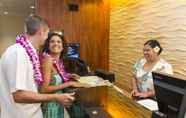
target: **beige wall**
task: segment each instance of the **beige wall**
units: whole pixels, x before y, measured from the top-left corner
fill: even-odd
[[[2,53],[7,47],[15,42],[15,38],[17,34],[22,33],[24,30],[23,25],[24,27],[24,20],[26,16],[22,15],[24,16],[20,15],[4,15],[0,16],[0,56]]]
[[[154,38],[158,39],[162,45],[164,49],[162,56],[166,60],[173,65],[174,73],[180,76],[186,80],[186,0],[111,0],[110,31],[109,56],[109,65],[110,71],[115,72],[116,76],[117,84],[125,90],[130,91],[132,86],[132,67],[136,60],[143,56],[142,53],[142,48],[145,41]]]

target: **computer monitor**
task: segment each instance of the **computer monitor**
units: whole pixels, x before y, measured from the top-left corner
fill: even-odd
[[[182,100],[182,102],[179,113],[178,118],[186,118],[186,89],[185,92],[184,96]]]
[[[79,59],[80,57],[80,44],[78,43],[67,43],[65,46],[67,50],[67,55],[66,53],[67,57],[68,58],[75,58]]]
[[[181,79],[177,77],[161,73],[154,72],[152,73],[153,79],[153,80],[155,91],[156,98],[158,103],[159,111],[160,112],[164,114],[165,118],[177,118],[180,111],[180,105],[181,107],[183,97],[185,93],[186,84],[186,80]]]

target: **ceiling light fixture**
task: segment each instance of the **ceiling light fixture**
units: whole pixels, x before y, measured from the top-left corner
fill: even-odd
[[[35,6],[30,6],[31,9],[35,9]]]
[[[3,12],[5,16],[6,15],[8,14],[8,11],[5,11]]]

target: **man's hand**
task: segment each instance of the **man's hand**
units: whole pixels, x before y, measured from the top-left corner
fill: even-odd
[[[55,96],[57,102],[58,102],[65,106],[65,107],[69,107],[71,104],[72,106],[72,104],[75,99],[74,97],[75,93],[65,93],[63,94],[55,94],[56,98]]]
[[[43,102],[56,101],[67,107],[71,105],[75,99],[74,97],[75,93],[74,92],[72,93],[56,94],[42,94],[30,91],[20,90],[19,90],[13,93],[14,102],[15,101],[17,103],[39,103]]]

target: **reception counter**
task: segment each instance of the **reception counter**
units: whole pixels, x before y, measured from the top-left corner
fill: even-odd
[[[81,89],[78,96],[78,100],[80,100],[85,109],[94,109],[94,110],[91,112],[95,113],[95,116],[97,116],[96,115],[98,111],[99,113],[101,107],[103,110],[101,114],[102,114],[106,117],[108,113],[108,118],[151,118],[152,113],[151,111],[136,103],[136,102],[120,93],[117,91],[112,87],[92,87],[94,88],[82,89]],[[93,118],[104,118],[102,117],[98,117],[98,116],[96,117],[90,117]],[[103,113],[103,111],[107,113],[105,116]],[[97,111],[96,110],[94,108],[97,108]]]

